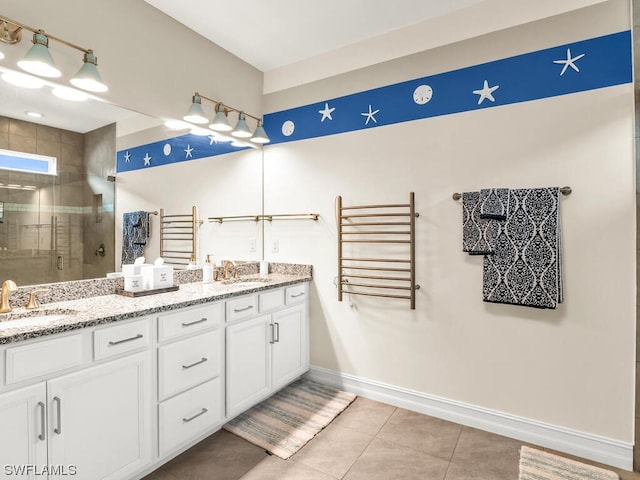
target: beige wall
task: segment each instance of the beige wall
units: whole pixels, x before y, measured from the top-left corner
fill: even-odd
[[[312,365],[550,424],[633,443],[635,343],[635,212],[633,142],[633,86],[622,86],[274,146],[265,148],[266,180],[265,209],[319,211],[323,219],[319,224],[295,229],[274,223],[266,232],[266,242],[280,237],[280,255],[270,257],[314,264],[315,297],[312,306]],[[493,186],[526,187],[571,185],[574,193],[561,200],[566,301],[554,312],[482,303],[482,260],[461,253],[461,208],[451,197],[451,193]],[[612,2],[428,52],[266,97],[267,112],[329,99],[343,94],[547,47],[630,28],[629,5],[625,0]],[[353,297],[354,307],[336,301],[336,231],[332,200],[340,193],[348,204],[403,202],[409,191],[414,191],[420,217],[417,223],[417,282],[421,285],[415,313],[393,301]]]

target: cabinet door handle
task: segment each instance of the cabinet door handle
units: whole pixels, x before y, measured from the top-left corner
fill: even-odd
[[[182,419],[184,423],[188,423],[200,416],[203,415],[209,411],[205,408],[202,408],[202,409],[200,412],[189,418],[184,418]]]
[[[238,309],[234,309],[234,312],[237,313],[249,310],[255,307],[252,306],[254,305],[249,305],[249,306],[242,308]]]
[[[205,322],[209,319],[205,317],[204,317],[199,320],[194,321],[185,323],[181,323],[183,327],[187,327],[201,323]]]
[[[274,322],[276,334],[275,343],[277,343],[280,341],[279,328],[279,324],[278,322]]]
[[[274,324],[272,323],[270,323],[269,326],[271,330],[271,338],[269,341],[270,344],[274,344],[275,342],[275,337]]]
[[[115,341],[109,341],[108,344],[109,346],[113,346],[127,342],[133,341],[143,337],[143,334],[137,334],[136,336]]]
[[[302,292],[297,294],[293,294],[289,295],[293,298],[296,298],[301,296],[305,296],[303,295],[306,293]]]
[[[40,408],[41,432],[38,436],[38,438],[43,442],[46,438],[46,429],[45,410],[46,412],[45,404],[42,402],[38,402],[37,406]]]
[[[188,365],[183,365],[182,368],[185,369],[189,369],[198,365],[204,363],[209,360],[205,357],[202,357],[202,359],[192,364]]]
[[[53,399],[57,406],[56,408],[57,424],[56,428],[54,428],[54,433],[58,434],[59,436],[61,433],[61,400],[59,397],[55,396]]]

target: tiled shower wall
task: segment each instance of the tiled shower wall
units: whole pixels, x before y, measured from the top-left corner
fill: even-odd
[[[20,285],[71,280],[100,276],[113,269],[113,258],[95,256],[99,243],[105,243],[105,250],[113,255],[113,183],[107,182],[107,177],[97,178],[102,172],[98,165],[103,162],[109,170],[115,168],[115,126],[111,125],[86,134],[77,133],[0,116],[0,148],[57,157],[58,175],[54,177],[18,172],[0,171],[0,182],[38,186],[36,191],[28,191],[0,189],[0,201],[6,202],[4,223],[0,224],[0,254],[2,261],[0,268],[0,281],[10,277]],[[85,238],[86,228],[92,229],[90,238]],[[101,198],[99,209],[96,201],[92,202],[93,198]],[[63,259],[62,265],[57,261],[60,255]],[[97,245],[98,237],[104,236]],[[96,228],[98,220],[102,226]]]

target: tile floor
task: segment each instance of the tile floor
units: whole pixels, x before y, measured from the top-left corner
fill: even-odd
[[[289,460],[267,455],[264,450],[224,430],[217,432],[147,476],[144,480],[359,480],[517,480],[519,452],[522,442],[359,397],[355,402]],[[640,480],[640,473],[626,472],[603,466],[619,473],[622,480]]]

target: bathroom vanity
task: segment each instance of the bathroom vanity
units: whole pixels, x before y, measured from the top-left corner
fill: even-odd
[[[179,291],[139,298],[105,295],[44,305],[32,321],[0,323],[0,447],[0,478],[41,478],[57,478],[73,474],[82,479],[138,479],[222,427],[225,422],[264,399],[306,372],[309,367],[309,275],[272,275],[267,279],[243,279],[229,283],[194,283],[181,285]]]

